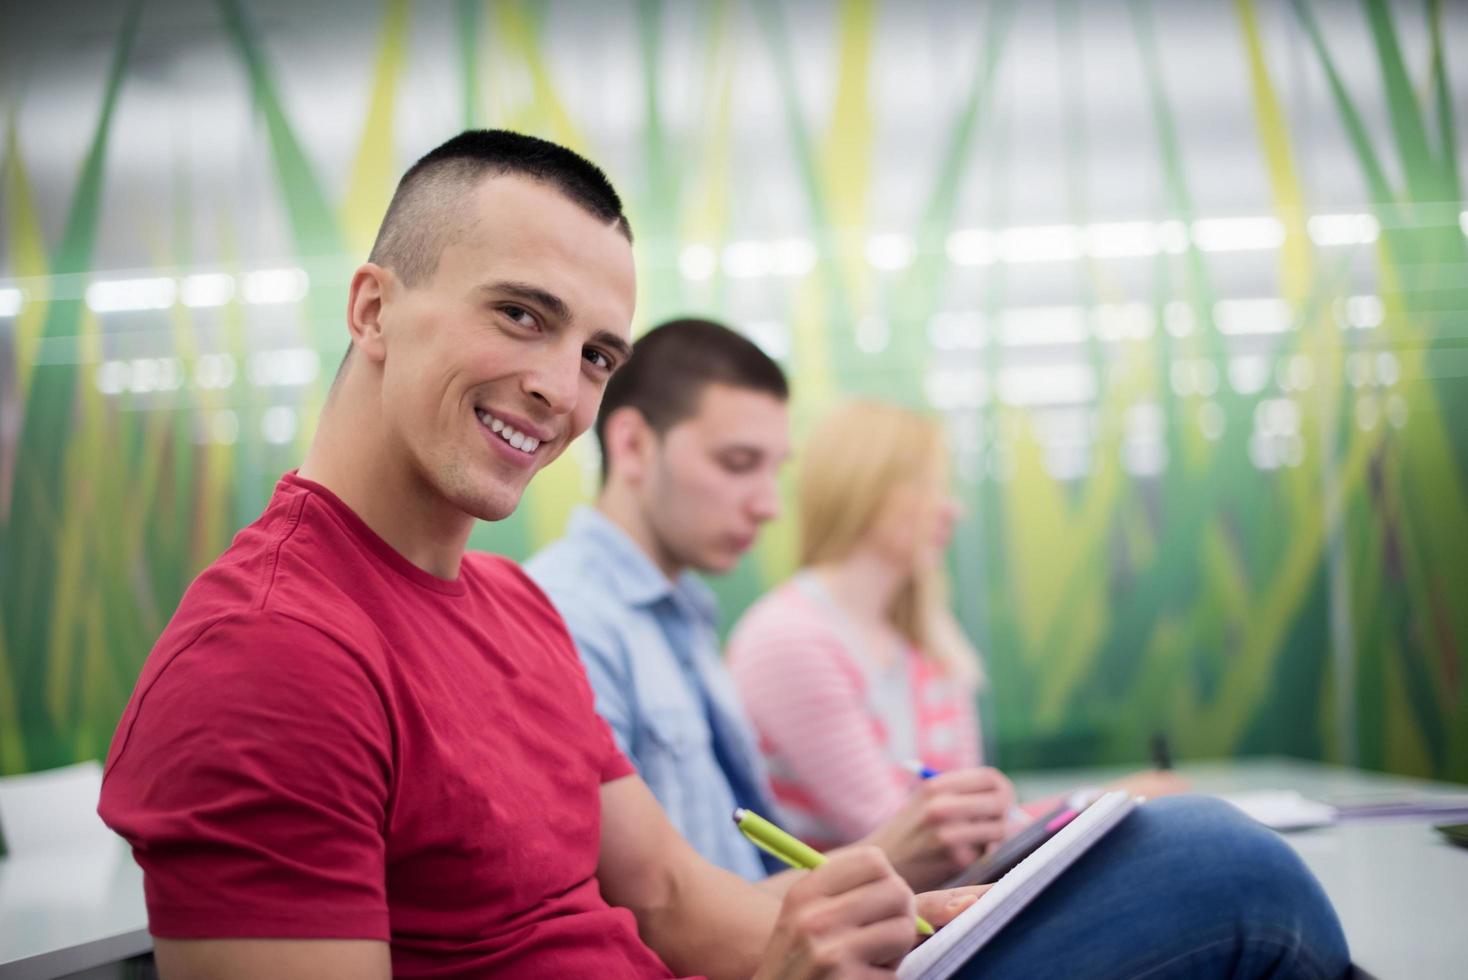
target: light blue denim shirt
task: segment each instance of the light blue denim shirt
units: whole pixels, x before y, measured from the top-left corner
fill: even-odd
[[[730,675],[718,655],[716,599],[706,585],[686,571],[673,584],[624,532],[598,511],[582,507],[573,514],[565,536],[537,553],[524,566],[563,615],[589,677],[599,713],[608,721],[617,741],[681,833],[706,859],[753,881],[766,876],[762,860],[730,820],[736,801],[715,754],[701,688],[708,698],[727,750],[735,753],[763,788],[767,783],[751,726],[742,709]]]

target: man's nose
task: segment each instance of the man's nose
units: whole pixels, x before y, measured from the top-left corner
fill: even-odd
[[[762,480],[751,502],[751,511],[756,520],[763,522],[772,520],[778,517],[781,511],[781,503],[779,486],[777,478],[773,475]]]
[[[522,386],[527,393],[544,404],[555,414],[568,414],[575,409],[580,387],[581,365],[581,352],[578,344],[571,350],[569,345],[556,344],[548,346],[529,372],[525,373]]]

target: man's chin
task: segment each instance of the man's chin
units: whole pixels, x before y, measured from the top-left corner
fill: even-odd
[[[511,488],[505,487],[489,493],[476,495],[457,502],[461,510],[479,520],[494,522],[506,519],[514,513],[523,498],[523,488]]]
[[[694,563],[693,567],[702,574],[717,575],[727,574],[735,568],[743,556],[744,552],[720,552],[716,554],[704,556],[702,561]]]

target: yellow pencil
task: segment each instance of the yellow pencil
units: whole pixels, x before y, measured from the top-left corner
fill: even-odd
[[[826,857],[766,819],[747,809],[735,808],[732,816],[737,827],[756,846],[795,868],[813,869],[827,862]],[[933,927],[920,916],[916,920],[917,931],[923,936],[931,936],[934,932]]]

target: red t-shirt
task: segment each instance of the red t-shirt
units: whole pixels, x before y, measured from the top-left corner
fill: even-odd
[[[144,872],[151,933],[168,938],[350,938],[388,941],[395,976],[668,977],[666,966],[639,939],[632,913],[606,904],[595,877],[600,838],[599,785],[633,772],[593,708],[593,697],[565,628],[550,603],[512,561],[468,554],[455,581],[437,579],[401,557],[327,489],[288,473],[267,508],[191,586],[144,668],[111,747],[100,807],[102,818],[129,841]]]

